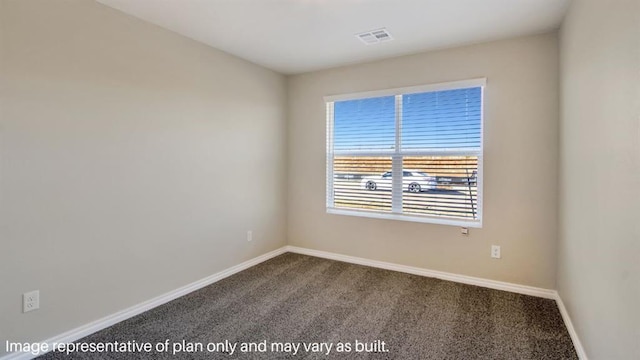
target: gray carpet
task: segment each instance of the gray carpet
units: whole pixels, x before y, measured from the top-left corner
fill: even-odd
[[[295,254],[287,253],[80,340],[85,343],[148,342],[153,345],[171,340],[167,352],[146,352],[75,353],[69,356],[58,353],[48,353],[41,359],[131,359],[135,358],[210,359],[275,359],[279,358],[334,359],[578,359],[555,301],[467,285]],[[271,351],[272,342],[304,343],[333,343],[330,354],[306,351],[301,344],[297,354]],[[174,344],[183,341],[202,344],[202,351],[172,354]],[[207,344],[226,341],[237,343],[234,354],[206,350]],[[239,352],[242,342],[267,344],[267,352]],[[367,351],[356,352],[356,341],[369,344]],[[342,352],[337,351],[338,342],[343,344]],[[386,352],[372,352],[381,350],[383,340]],[[346,344],[351,344],[351,351],[347,351]]]

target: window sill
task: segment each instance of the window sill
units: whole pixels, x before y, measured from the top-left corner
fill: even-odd
[[[391,213],[384,213],[369,211],[349,210],[345,209],[327,208],[326,212],[329,214],[340,215],[363,217],[380,219],[404,221],[434,224],[475,228],[482,228],[482,224],[481,220],[471,220],[451,219],[439,218],[424,216],[419,216]]]

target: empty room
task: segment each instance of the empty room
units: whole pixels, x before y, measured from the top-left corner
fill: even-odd
[[[640,360],[640,0],[0,0],[0,360],[41,359],[574,359]]]

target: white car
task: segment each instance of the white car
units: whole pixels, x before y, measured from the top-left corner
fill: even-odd
[[[403,172],[403,190],[415,193],[423,191],[435,189],[437,184],[436,177],[428,175],[427,173],[415,170],[405,170]],[[376,190],[391,190],[392,186],[392,172],[387,172],[379,176],[371,176],[363,177],[361,181],[361,187],[365,189],[373,191]]]

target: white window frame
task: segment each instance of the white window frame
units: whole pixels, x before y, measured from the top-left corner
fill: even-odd
[[[482,228],[483,196],[483,166],[484,144],[484,92],[487,81],[486,77],[474,79],[415,86],[338,95],[325,96],[327,125],[326,180],[326,213],[332,214],[373,218],[437,224],[478,228]],[[397,157],[426,155],[431,156],[444,156],[467,155],[471,154],[478,157],[477,182],[477,199],[476,203],[477,219],[471,220],[455,219],[435,216],[402,214],[402,161],[393,161],[392,192],[392,212],[387,212],[334,208],[333,173],[333,162],[334,156],[378,156]],[[481,134],[480,150],[475,152],[463,151],[402,151],[401,147],[402,101],[402,96],[406,94],[451,90],[475,87],[481,87]],[[334,102],[341,101],[371,98],[386,96],[395,96],[396,102],[395,114],[396,114],[395,150],[367,151],[335,151],[333,146],[334,136],[333,132],[334,118]]]

